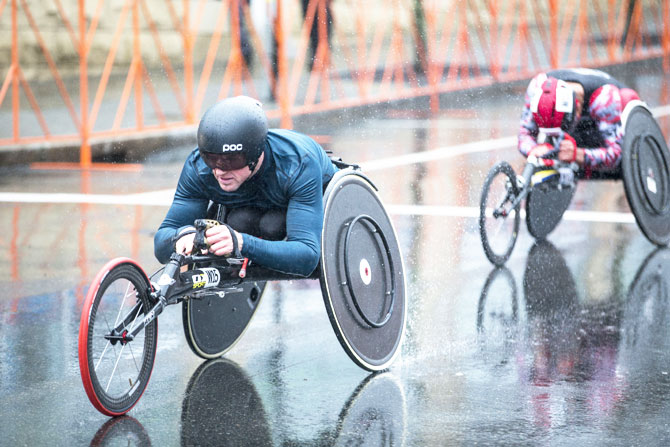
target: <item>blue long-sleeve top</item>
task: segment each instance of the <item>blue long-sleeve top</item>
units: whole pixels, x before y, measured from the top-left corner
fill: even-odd
[[[174,236],[193,224],[196,219],[205,217],[209,201],[229,207],[249,206],[286,209],[286,239],[281,241],[268,241],[243,233],[242,255],[262,266],[287,273],[309,276],[318,264],[321,249],[320,242],[323,220],[323,190],[337,169],[319,144],[307,136],[293,131],[281,129],[271,129],[268,133],[264,154],[264,159],[258,172],[233,192],[226,192],[221,189],[211,170],[201,158],[197,148],[190,153],[183,167],[172,204],[154,239],[155,257],[162,263],[167,263],[174,249]]]

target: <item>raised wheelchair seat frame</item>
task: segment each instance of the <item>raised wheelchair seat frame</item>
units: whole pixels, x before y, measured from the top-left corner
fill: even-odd
[[[338,340],[349,357],[359,366],[372,372],[387,369],[397,356],[405,333],[406,313],[405,282],[402,258],[395,231],[373,184],[356,168],[349,167],[336,172],[324,193],[324,222],[321,241],[322,247],[319,265],[308,278],[276,271],[249,263],[244,278],[240,278],[241,260],[205,255],[186,256],[174,253],[155,283],[134,260],[126,258],[115,258],[101,269],[88,291],[82,312],[79,331],[79,362],[83,384],[90,401],[103,414],[115,416],[127,413],[139,400],[149,381],[157,347],[157,318],[166,306],[181,302],[185,336],[193,352],[206,359],[219,357],[231,349],[243,334],[259,305],[267,281],[284,280],[319,279],[326,310]],[[184,265],[191,268],[182,272]]]
[[[561,220],[573,197],[576,183],[561,182],[556,169],[546,167],[538,161],[529,159],[522,174],[517,176],[510,164],[504,161],[498,163],[489,172],[485,180],[480,201],[479,230],[484,251],[489,261],[498,266],[504,265],[511,255],[518,236],[521,204],[525,199],[525,211],[527,228],[533,237],[539,240],[545,239]],[[667,246],[670,242],[670,153],[662,133],[646,104],[640,101],[630,101],[622,112],[622,124],[624,128],[624,137],[620,173],[607,173],[599,177],[603,179],[622,179],[626,196],[635,219],[642,232],[649,241],[658,246]],[[546,180],[536,182],[532,179],[541,172]],[[575,171],[575,180],[580,175]]]

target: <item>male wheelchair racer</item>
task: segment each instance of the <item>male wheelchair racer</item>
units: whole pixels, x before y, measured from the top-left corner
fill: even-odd
[[[487,257],[494,265],[501,266],[509,259],[518,236],[521,213],[521,204],[525,199],[525,217],[528,230],[535,239],[543,240],[558,225],[574,194],[577,179],[581,174],[575,164],[567,164],[550,159],[530,156],[521,176],[517,176],[510,164],[504,161],[498,163],[490,170],[485,180],[480,201],[479,227],[482,244]],[[667,246],[670,242],[670,153],[662,133],[646,104],[635,99],[627,104],[622,114],[622,124],[625,131],[620,172],[602,176],[599,178],[622,179],[628,203],[639,227],[648,240],[657,246]],[[556,149],[560,143],[561,133],[546,136]]]
[[[150,278],[134,260],[119,257],[106,264],[95,278],[87,294],[82,313],[79,332],[79,363],[84,387],[91,403],[103,414],[114,416],[125,414],[137,403],[147,386],[157,351],[157,316],[169,305],[182,303],[183,326],[187,342],[195,354],[206,359],[219,357],[229,350],[242,335],[261,300],[266,281],[306,279],[300,276],[274,271],[255,264],[247,264],[243,259],[223,258],[211,255],[185,255],[173,253],[168,264]],[[319,279],[327,313],[340,344],[351,359],[364,370],[377,371],[388,368],[397,355],[404,336],[406,309],[404,270],[396,233],[373,184],[357,166],[335,161],[341,169],[332,178],[324,193],[324,217],[319,265],[308,279]],[[196,225],[196,240],[201,240],[208,223],[200,220]],[[160,274],[156,281],[150,280]]]

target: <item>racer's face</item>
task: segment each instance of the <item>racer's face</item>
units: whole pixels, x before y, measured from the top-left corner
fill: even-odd
[[[575,124],[580,118],[582,113],[582,109],[584,102],[585,92],[584,88],[580,83],[574,82],[567,82],[574,92],[575,96],[576,109],[575,114]]]
[[[261,155],[253,172],[246,166],[238,169],[230,170],[224,170],[217,167],[213,168],[212,172],[222,190],[229,192],[235,192],[242,184],[256,173],[262,163],[264,154]]]
[[[213,174],[222,190],[229,192],[235,191],[251,176],[251,172],[249,168],[245,166],[244,168],[233,170],[229,170],[225,171],[218,168],[213,169]]]

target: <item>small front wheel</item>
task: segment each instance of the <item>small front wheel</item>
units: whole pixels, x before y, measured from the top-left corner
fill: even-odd
[[[151,310],[149,281],[141,268],[130,259],[120,258],[112,261],[105,266],[96,277],[87,294],[80,323],[79,336],[79,362],[83,384],[91,403],[102,413],[109,416],[118,416],[126,413],[137,403],[146,388],[152,371],[155,358],[157,337],[157,320],[153,319],[135,336],[130,335]]]
[[[509,258],[514,247],[518,234],[520,219],[520,204],[513,207],[513,203],[519,193],[515,172],[507,162],[500,162],[490,170],[484,183],[480,203],[479,229],[484,251],[490,262],[497,266],[502,266]]]

